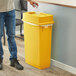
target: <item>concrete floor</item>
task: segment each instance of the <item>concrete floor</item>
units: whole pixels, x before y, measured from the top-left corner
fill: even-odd
[[[9,57],[10,55],[8,49],[7,44],[6,42],[6,46],[3,46],[4,50],[4,56],[3,65],[3,69],[4,70],[0,71],[0,76],[76,76],[76,75],[71,74],[71,73],[65,71],[54,66],[51,66],[50,68],[42,70],[37,69],[25,63],[25,58],[24,45],[24,41],[19,39],[16,39],[16,41],[18,48],[18,58],[20,62],[24,67],[24,70],[20,71],[19,71],[14,68],[9,66],[10,62],[9,61]]]

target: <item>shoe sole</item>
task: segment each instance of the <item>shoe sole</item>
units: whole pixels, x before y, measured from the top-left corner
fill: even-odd
[[[20,69],[13,65],[9,65],[12,67],[17,69],[18,70],[23,70],[25,68],[21,69]]]

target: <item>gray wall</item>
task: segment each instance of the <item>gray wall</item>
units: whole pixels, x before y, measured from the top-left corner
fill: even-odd
[[[54,15],[54,19],[55,23],[53,27],[53,31],[52,44],[52,58],[56,60],[71,66],[76,68],[76,8],[71,8],[54,5],[48,4],[41,4],[43,3],[39,4],[39,8],[38,9],[31,7],[28,3],[28,11],[38,11],[47,13],[52,14]]]

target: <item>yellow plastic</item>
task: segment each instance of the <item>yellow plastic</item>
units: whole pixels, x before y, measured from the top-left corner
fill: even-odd
[[[25,47],[25,59],[26,63],[31,65],[35,67],[40,69],[44,69],[50,67],[50,62],[51,58],[50,60],[51,56],[51,45],[52,31],[52,26],[44,27],[48,24],[53,24],[54,23],[53,19],[53,15],[51,15],[43,13],[37,14],[34,12],[28,12],[23,14],[24,28],[24,33]],[[35,24],[39,26],[35,26],[32,24]],[[43,25],[45,26],[42,26]]]

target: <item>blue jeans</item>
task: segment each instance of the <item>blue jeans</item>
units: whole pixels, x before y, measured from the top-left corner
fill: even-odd
[[[11,54],[10,59],[17,58],[17,49],[15,39],[15,31],[16,21],[15,14],[15,10],[11,10],[13,11],[5,12],[0,12],[0,58],[4,59],[3,58],[3,49],[1,39],[3,35],[3,26],[5,26],[6,30],[7,37],[8,45],[10,53]]]

